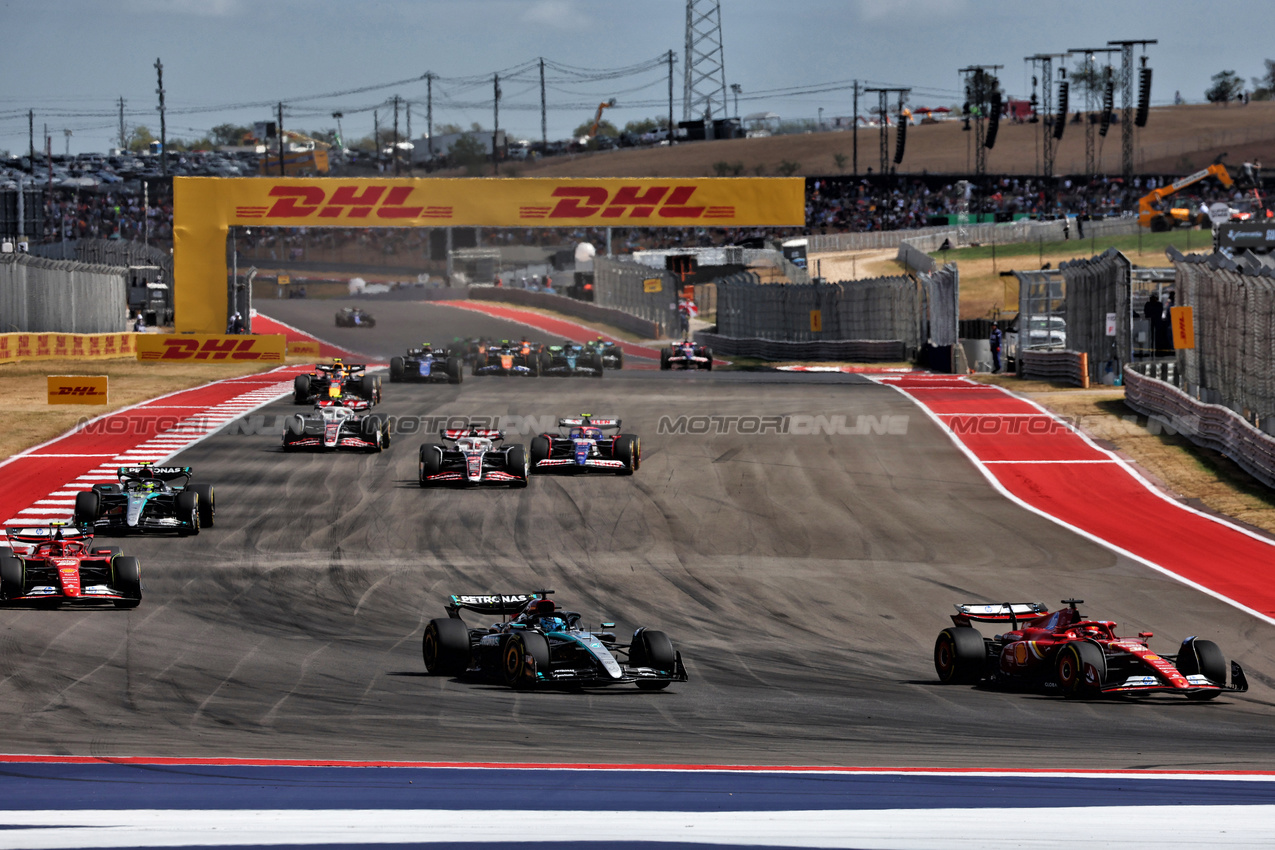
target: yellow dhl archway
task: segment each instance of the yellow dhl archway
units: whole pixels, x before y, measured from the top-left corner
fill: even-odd
[[[228,317],[226,241],[230,226],[333,227],[552,227],[565,226],[666,227],[804,226],[804,180],[800,178],[590,179],[323,178],[218,178],[178,177],[174,179],[174,305],[177,332],[223,334]]]

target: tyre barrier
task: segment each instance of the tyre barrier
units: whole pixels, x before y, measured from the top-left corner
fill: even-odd
[[[663,335],[657,323],[619,310],[581,301],[562,295],[506,287],[484,286],[471,286],[468,290],[468,297],[473,300],[491,301],[549,310],[586,320],[607,324],[635,334],[644,339],[658,339]]]
[[[1249,474],[1269,487],[1275,488],[1275,438],[1254,427],[1239,414],[1222,405],[1210,404],[1195,399],[1168,383],[1145,376],[1126,365],[1123,375],[1125,386],[1125,404],[1140,414],[1159,420],[1197,445],[1218,451],[1232,460]]]
[[[1035,351],[1029,350],[1021,352],[1021,361],[1018,368],[1019,377],[1026,379],[1037,379],[1070,383],[1082,388],[1089,388],[1088,353],[1061,350],[1057,351]]]
[[[694,334],[694,342],[712,349],[715,355],[747,357],[776,361],[796,361],[800,360],[866,362],[896,362],[909,360],[906,344],[898,340],[781,341],[755,338],[733,338],[702,331]]]

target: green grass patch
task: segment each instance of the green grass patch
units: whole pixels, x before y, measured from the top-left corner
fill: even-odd
[[[1166,261],[1164,250],[1171,246],[1184,253],[1212,251],[1212,237],[1210,231],[1180,230],[1163,233],[1140,232],[1141,234],[1039,242],[1021,242],[992,245],[986,244],[947,251],[930,252],[930,256],[943,263],[996,258],[1032,257],[1048,259],[1059,254],[1088,257],[1098,255],[1112,247],[1131,257],[1151,255]]]

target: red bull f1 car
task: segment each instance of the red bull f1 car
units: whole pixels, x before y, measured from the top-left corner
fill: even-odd
[[[379,377],[366,374],[366,366],[362,364],[347,364],[337,357],[332,364],[318,364],[312,373],[299,375],[294,378],[294,404],[311,404],[320,399],[336,399],[347,396],[361,398],[374,405],[381,400],[381,383]]]
[[[63,604],[112,604],[118,608],[135,608],[141,603],[142,589],[138,558],[122,555],[117,547],[94,547],[92,534],[74,526],[15,527],[6,529],[10,548],[0,549],[0,597],[8,603],[27,603],[57,607]]]
[[[182,536],[198,534],[201,529],[212,527],[215,522],[215,492],[211,484],[191,484],[192,467],[158,467],[144,464],[117,468],[118,483],[95,484],[91,490],[77,494],[74,514],[75,524],[89,531],[120,533],[151,532],[175,532]]]
[[[682,370],[697,369],[712,370],[713,358],[711,349],[688,341],[681,341],[661,349],[660,357],[660,370],[667,370],[677,369]]]
[[[610,436],[604,434],[604,429],[620,429],[622,420],[615,418],[602,418],[585,414],[579,417],[559,419],[560,434],[546,433],[533,438],[530,444],[531,466],[534,471],[561,471],[565,472],[594,471],[613,472],[623,475],[630,475],[640,467],[640,439],[634,435],[617,433]]]
[[[444,485],[506,485],[526,488],[530,471],[525,448],[522,444],[496,445],[505,439],[504,432],[497,430],[469,428],[443,430],[440,434],[445,443],[422,443],[419,452],[419,483],[421,487]]]
[[[313,412],[306,414],[296,413],[286,420],[281,444],[285,451],[350,449],[378,452],[388,448],[390,444],[390,425],[382,416],[366,413],[371,404],[367,400],[355,398],[323,399],[316,403]]]
[[[615,623],[601,623],[597,632],[583,624],[580,613],[560,609],[547,595],[554,591],[543,590],[530,593],[494,595],[452,595],[446,607],[449,617],[430,620],[424,632],[422,646],[425,667],[430,674],[494,680],[515,688],[548,687],[592,687],[631,683],[644,690],[658,690],[689,679],[681,657],[664,631],[637,628],[630,643],[619,642],[614,633]],[[459,616],[463,609],[488,619],[496,616],[499,620],[487,626],[469,627]]]
[[[435,349],[426,343],[420,347],[409,349],[404,356],[397,356],[390,359],[389,376],[391,383],[406,382],[445,382],[456,384],[462,383],[464,372],[462,359],[442,349]]]
[[[953,626],[943,630],[935,642],[934,661],[941,683],[1040,689],[1070,697],[1133,696],[1156,693],[1180,694],[1194,700],[1209,700],[1227,691],[1242,692],[1249,688],[1241,666],[1232,660],[1227,684],[1227,664],[1216,643],[1193,636],[1185,639],[1176,655],[1162,655],[1149,649],[1149,631],[1134,637],[1117,637],[1114,622],[1084,619],[1077,607],[1084,600],[1063,600],[1065,607],[1050,613],[1042,603],[961,604],[952,618]],[[988,623],[1007,630],[986,638],[971,624]]]

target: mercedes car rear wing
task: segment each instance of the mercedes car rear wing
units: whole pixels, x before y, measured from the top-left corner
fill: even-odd
[[[515,594],[493,594],[451,595],[446,609],[452,618],[459,618],[460,610],[468,610],[485,615],[502,616],[512,616],[521,612],[534,599],[543,598],[554,591],[543,590],[529,593]]]
[[[171,481],[184,477],[188,479],[192,476],[193,468],[188,466],[182,467],[161,467],[145,465],[126,466],[117,468],[117,478],[122,479],[142,480],[155,479],[165,481]]]
[[[1016,628],[1020,620],[1031,620],[1049,613],[1048,608],[1042,603],[969,603],[956,605],[958,613],[951,616],[955,625],[968,626],[971,622],[1010,623]]]

